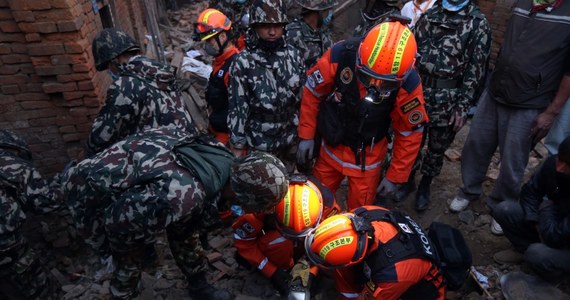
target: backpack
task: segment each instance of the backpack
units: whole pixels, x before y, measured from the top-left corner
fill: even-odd
[[[438,222],[432,222],[428,230],[428,236],[434,245],[440,261],[440,267],[448,290],[457,290],[463,286],[469,274],[470,268],[472,264],[472,254],[463,236],[459,230],[450,226],[450,225]]]

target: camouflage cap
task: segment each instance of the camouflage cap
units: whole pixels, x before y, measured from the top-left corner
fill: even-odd
[[[19,136],[15,132],[8,130],[0,130],[0,148],[5,148],[15,150],[17,150],[20,157],[27,160],[31,160],[32,156],[31,157],[31,152],[27,143]]]
[[[245,209],[249,211],[260,212],[266,211],[274,207],[286,194],[288,190],[289,181],[286,169],[284,165],[279,159],[272,155],[264,152],[254,152],[238,160],[232,165],[231,184],[232,188],[237,197],[237,203]]]
[[[275,24],[280,23],[288,23],[285,5],[282,0],[255,0],[252,5],[250,12],[250,25],[262,23],[271,23]]]
[[[335,5],[336,5],[336,0],[296,0],[297,4],[304,8],[308,10],[313,10],[317,11],[330,9],[331,8]]]
[[[96,68],[99,71],[103,71],[108,67],[108,63],[115,58],[125,52],[131,50],[140,50],[140,46],[134,39],[124,32],[114,28],[107,28],[97,34],[92,43],[92,51],[95,62]]]

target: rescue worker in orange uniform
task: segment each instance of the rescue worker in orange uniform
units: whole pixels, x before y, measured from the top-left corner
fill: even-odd
[[[297,261],[305,254],[303,239],[308,231],[317,225],[321,219],[339,213],[340,209],[331,191],[314,178],[301,174],[295,174],[290,177],[288,192],[281,202],[276,205],[273,212],[259,213],[247,213],[239,217],[232,226],[234,230],[234,245],[237,250],[238,259],[247,261],[249,265],[258,269],[264,276],[268,277],[275,288],[285,297],[289,294],[291,276],[289,272]],[[312,267],[311,272],[315,276],[318,268]]]
[[[313,171],[315,176],[335,193],[344,177],[348,177],[349,188],[347,202],[348,210],[373,203],[377,191],[382,195],[395,192],[396,183],[405,182],[419,150],[424,126],[428,120],[425,108],[420,78],[414,66],[417,51],[414,37],[407,26],[395,21],[382,23],[373,27],[362,40],[355,38],[339,42],[326,52],[309,71],[302,99],[298,132],[300,139],[297,155],[297,164],[303,164],[313,157],[317,130],[323,140]],[[392,162],[381,182],[381,164],[387,152],[387,133],[390,126],[394,129],[394,145]]]
[[[206,101],[211,108],[211,113],[209,117],[209,131],[221,142],[225,145],[228,145],[229,139],[229,131],[227,123],[228,109],[228,84],[229,80],[228,73],[230,66],[239,51],[232,41],[231,31],[232,27],[232,23],[228,17],[216,9],[208,8],[200,13],[195,24],[195,30],[194,41],[205,41],[205,51],[215,58],[212,65],[213,69],[211,73],[205,95]]]
[[[336,288],[341,295],[340,299],[375,299],[390,300],[394,299],[415,300],[445,299],[445,286],[438,265],[434,247],[421,227],[408,216],[395,212],[391,212],[381,206],[362,206],[350,212],[330,217],[308,233],[305,240],[305,247],[309,260],[317,266],[327,269],[332,269]]]

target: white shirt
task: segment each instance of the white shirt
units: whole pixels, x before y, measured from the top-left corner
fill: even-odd
[[[428,9],[432,7],[435,1],[436,0],[428,0],[420,4],[419,4],[415,2],[417,1],[413,0],[406,3],[401,10],[401,14],[404,16],[408,17],[412,20],[408,27],[412,28],[413,27],[421,15]]]

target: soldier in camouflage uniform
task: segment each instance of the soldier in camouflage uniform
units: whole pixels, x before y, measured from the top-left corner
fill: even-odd
[[[188,112],[178,93],[175,82],[175,68],[171,66],[152,61],[143,56],[139,55],[140,47],[133,39],[124,32],[112,28],[101,31],[94,39],[92,45],[92,49],[97,71],[109,70],[114,81],[107,92],[107,98],[105,104],[94,121],[87,145],[87,152],[88,156],[95,154],[129,135],[149,128],[166,127],[188,132],[192,132],[195,130]]]
[[[456,134],[466,122],[467,113],[477,100],[475,97],[483,82],[490,50],[491,38],[490,26],[486,18],[476,5],[469,0],[462,6],[463,0],[445,0],[436,4],[421,16],[413,30],[418,44],[418,51],[421,56],[416,64],[422,78],[426,106],[430,121],[426,135],[428,147],[423,159],[419,154],[417,160],[421,162],[421,169],[422,177],[417,193],[415,206],[417,210],[424,210],[428,208],[430,201],[430,185],[434,177],[440,174],[443,162],[444,152],[449,148]],[[415,187],[414,171],[396,195],[402,201]]]
[[[255,0],[250,11],[251,23],[246,40],[247,48],[239,54],[230,68],[229,103],[228,123],[230,132],[230,146],[232,150],[238,157],[249,151],[255,150],[268,152],[276,155],[286,164],[288,171],[292,172],[294,166],[297,137],[296,129],[298,124],[300,100],[302,89],[305,79],[305,71],[301,56],[296,48],[286,44],[284,36],[284,27],[287,22],[284,5],[281,0]]]
[[[327,25],[332,21],[332,8],[335,4],[335,0],[297,0],[296,3],[302,7],[301,16],[286,26],[286,35],[288,45],[292,45],[300,50],[307,69],[311,67],[333,44],[331,31]]]
[[[50,287],[55,288],[54,283],[50,283],[47,275],[40,263],[34,249],[30,247],[20,231],[26,219],[25,210],[33,210],[39,213],[46,213],[58,208],[63,199],[59,184],[56,177],[53,181],[44,180],[32,165],[30,151],[26,142],[14,133],[7,130],[0,130],[0,278],[1,284],[0,299],[45,299],[51,296]]]
[[[364,36],[369,29],[378,24],[385,21],[381,16],[386,14],[393,13],[399,14],[400,11],[405,1],[401,0],[367,0],[365,8],[361,12],[361,22],[355,29],[354,36]]]
[[[274,157],[265,153],[252,153],[232,167],[234,158],[230,151],[210,136],[195,137],[190,135],[182,135],[170,129],[160,128],[137,133],[111,146],[89,159],[85,159],[66,173],[64,189],[67,202],[78,231],[92,247],[104,254],[112,254],[115,267],[110,289],[114,297],[127,300],[136,296],[141,274],[140,267],[144,257],[149,257],[158,234],[166,232],[171,251],[177,264],[188,280],[190,295],[196,299],[231,299],[230,293],[215,289],[205,281],[204,273],[206,267],[198,232],[206,226],[209,218],[217,212],[217,206],[226,201],[233,201],[236,195],[246,210],[253,206],[250,202],[266,201],[275,206],[287,190],[288,178],[276,165],[283,165]]]

